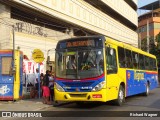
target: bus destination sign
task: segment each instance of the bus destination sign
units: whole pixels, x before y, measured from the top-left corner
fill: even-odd
[[[68,41],[67,44],[67,48],[72,47],[77,47],[82,46],[80,47],[86,46],[90,46],[94,47],[95,45],[95,41],[93,40],[85,40],[81,41]]]

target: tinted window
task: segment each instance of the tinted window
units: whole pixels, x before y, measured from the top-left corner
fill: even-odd
[[[118,47],[118,55],[119,63],[119,67],[122,68],[126,67],[125,64],[125,55],[124,48]]]
[[[116,50],[112,48],[108,47],[107,47],[106,51],[107,57],[107,62],[106,60],[107,64],[107,72],[108,74],[113,73],[117,73],[117,65],[116,54]]]
[[[157,70],[156,60],[154,58],[153,61],[153,70]]]
[[[156,64],[156,60],[152,58],[150,58],[150,68],[149,66],[150,70],[157,70]]]
[[[132,52],[132,56],[133,66],[134,69],[138,69],[138,64],[139,60],[138,62],[139,58],[138,53],[134,52]]]
[[[139,69],[140,69],[144,70],[145,68],[145,66],[144,61],[145,63],[144,59],[144,55],[140,54],[139,55]]]
[[[133,68],[132,59],[132,55],[130,50],[126,49],[125,50],[126,58],[125,56],[126,60],[125,58],[126,66],[128,68]]]
[[[150,58],[149,62],[150,62],[149,66],[149,70],[154,70],[153,62],[153,58]]]
[[[149,70],[149,57],[145,56],[145,70]]]

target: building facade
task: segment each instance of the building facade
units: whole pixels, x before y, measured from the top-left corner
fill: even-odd
[[[143,40],[144,42],[147,38],[148,40],[148,44],[154,43],[155,45],[156,40],[155,42],[156,37],[160,32],[160,12],[159,1],[157,1],[152,3],[151,3],[147,5],[143,6],[140,8],[138,8],[144,10],[148,10],[150,11],[146,13],[139,16],[138,19],[138,27],[139,43],[139,47],[144,47],[142,46],[143,44]],[[148,45],[147,45],[148,47],[150,46]]]
[[[138,26],[137,13],[137,0],[4,0],[0,2],[0,29],[1,33],[3,33],[0,39],[0,49],[13,49],[13,31],[15,34],[15,44],[16,48],[20,49],[28,58],[28,59],[32,60],[32,53],[34,49],[41,49],[44,53],[45,58],[44,65],[47,57],[49,55],[51,61],[54,61],[54,51],[57,41],[68,38],[79,36],[95,35],[99,34],[108,36],[123,42],[128,43],[134,46],[138,47],[138,35],[136,31]]]

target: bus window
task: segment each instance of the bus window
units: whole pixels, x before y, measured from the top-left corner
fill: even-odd
[[[139,68],[143,70],[145,69],[144,60],[144,56],[145,55],[139,54]]]
[[[149,70],[149,57],[145,56],[145,70]]]
[[[134,52],[132,52],[132,56],[133,66],[134,69],[138,69],[139,67],[138,66],[138,62],[139,58],[138,53]]]
[[[125,64],[125,57],[124,48],[118,47],[118,53],[119,67],[121,68],[125,68],[126,67]]]
[[[107,72],[108,74],[113,73],[117,73],[117,66],[116,53],[115,49],[108,47],[107,48],[106,52],[107,54],[107,62],[106,60],[107,64]]]
[[[61,78],[70,79],[80,79],[92,77],[96,77],[101,75],[102,73],[103,75],[104,70],[103,65],[104,67],[103,52],[101,49],[86,49],[88,50],[83,50],[71,51],[68,52],[64,51],[57,51],[56,54],[56,76]]]
[[[150,62],[149,60],[150,64],[150,68],[149,66],[150,70],[157,70],[156,64],[156,60],[154,58],[150,58]]]
[[[71,56],[67,56],[66,59],[66,65],[67,69],[76,69],[77,66],[75,58],[75,55],[69,55]]]
[[[154,58],[153,61],[153,70],[157,70],[156,60]]]
[[[125,56],[126,60],[125,59],[126,64],[126,67],[129,68],[133,68],[132,59],[131,60],[132,57],[131,50],[125,49],[126,58]]]
[[[150,62],[149,66],[149,70],[153,70],[154,69],[153,62],[153,58],[149,58],[149,62]]]
[[[12,61],[12,57],[2,57],[2,74],[5,75],[9,75],[11,69]]]

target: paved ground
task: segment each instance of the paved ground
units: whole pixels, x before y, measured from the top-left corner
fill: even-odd
[[[42,99],[28,99],[24,100],[20,100],[15,102],[11,101],[0,101],[0,111],[37,111],[50,107],[54,106],[53,105],[49,105],[45,104],[42,103]]]

